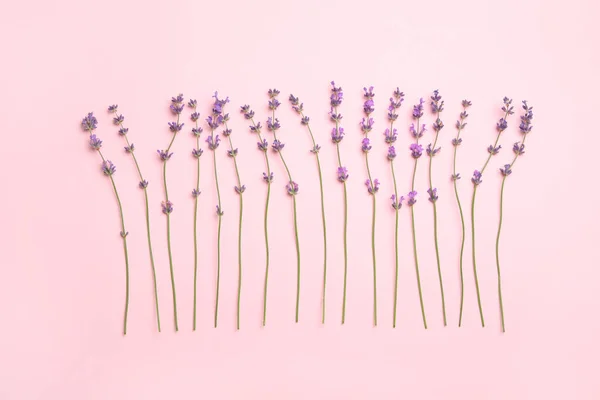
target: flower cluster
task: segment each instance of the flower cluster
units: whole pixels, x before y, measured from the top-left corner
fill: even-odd
[[[345,134],[344,132],[344,128],[340,127],[334,127],[331,134],[332,142],[336,144],[341,142],[343,139]]]
[[[288,194],[293,196],[297,194],[299,190],[299,187],[297,183],[293,181],[290,181],[286,186],[286,187]]]
[[[409,146],[410,152],[411,150],[411,155],[414,159],[418,159],[422,154],[423,148],[420,144],[414,143]]]
[[[482,173],[480,172],[481,171],[475,170],[473,174],[473,176],[471,180],[472,181],[474,185],[478,185],[482,183]]]
[[[332,108],[334,108],[342,104],[343,98],[343,92],[341,87],[336,87],[334,81],[331,81],[331,87],[332,85],[330,100],[330,104]]]
[[[380,183],[378,179],[374,179],[373,182],[371,179],[367,179],[365,182],[365,184],[367,187],[368,192],[373,195],[373,194],[377,193],[379,189]]]
[[[372,148],[371,144],[370,146],[370,142],[369,138],[366,138],[366,137],[362,139],[362,143],[361,148],[363,152],[364,153],[368,153]]]
[[[390,145],[396,142],[398,135],[397,129],[396,128],[392,128],[391,132],[389,128],[385,128],[387,129],[384,132],[385,142],[389,145]]]
[[[388,148],[388,152],[387,156],[388,160],[393,161],[396,157],[397,156],[396,151],[394,146],[389,146]]]
[[[425,124],[422,124],[420,128],[417,125],[416,128],[414,123],[413,122],[409,128],[409,130],[412,136],[417,139],[422,137],[424,134],[424,133],[426,130]]]
[[[391,198],[392,202],[392,208],[396,209],[394,210],[399,210],[402,206],[402,204],[405,198],[403,197],[405,196],[401,196],[397,199],[395,194],[392,194]]]
[[[429,195],[429,201],[434,202],[438,201],[437,188],[429,188],[427,191]]]
[[[417,201],[416,196],[417,196],[417,192],[415,191],[410,191],[408,194],[408,198],[407,203],[409,206],[413,206]]]
[[[337,177],[338,181],[343,182],[345,182],[348,178],[349,176],[348,171],[346,167],[338,167],[337,172]]]
[[[367,87],[363,88],[364,92],[364,98],[366,99],[363,105],[363,109],[364,113],[368,116],[372,113],[374,112],[374,103],[373,99],[375,95],[373,91],[374,87],[372,86],[367,89]]]
[[[393,94],[393,97],[390,98],[390,104],[388,107],[388,120],[393,122],[397,120],[398,116],[397,111],[401,106],[404,99],[405,94],[398,89],[397,87]]]

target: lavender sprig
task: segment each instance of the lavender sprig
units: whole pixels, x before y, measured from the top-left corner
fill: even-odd
[[[167,224],[167,245],[169,260],[170,273],[172,288],[174,315],[175,330],[178,331],[177,301],[176,300],[176,290],[171,243],[171,230],[170,217],[173,210],[173,204],[169,199],[167,181],[167,162],[173,154],[170,151],[178,132],[182,130],[184,124],[179,122],[180,120],[180,115],[184,106],[184,99],[182,94],[177,95],[179,96],[172,97],[170,107],[169,107],[173,114],[176,115],[176,121],[168,123],[169,129],[172,134],[171,140],[166,150],[162,151],[158,150],[159,157],[163,162],[163,183],[165,195],[165,199],[163,207],[163,212],[166,216]]]
[[[419,138],[421,138],[426,130],[424,123],[421,127],[420,120],[423,115],[424,105],[424,101],[421,97],[418,104],[414,105],[413,108],[412,116],[416,123],[414,123],[410,126],[409,130],[416,142],[410,145],[411,154],[414,160],[414,165],[412,178],[411,191],[408,195],[408,199],[407,203],[411,208],[411,218],[413,242],[413,249],[417,282],[421,309],[424,328],[427,329],[427,324],[422,292],[419,269],[417,249],[414,209],[414,206],[416,202],[415,180],[418,161],[422,154],[422,147],[419,143]]]
[[[368,153],[371,149],[370,142],[368,135],[372,129],[374,124],[374,119],[370,116],[374,111],[374,101],[373,99],[375,95],[373,91],[374,87],[372,86],[368,88],[364,87],[364,96],[363,111],[365,116],[360,123],[361,130],[364,135],[362,142],[362,150],[365,156],[365,161],[368,177],[366,183],[368,191],[372,196],[372,230],[371,241],[372,255],[373,277],[373,288],[374,292],[373,309],[373,320],[374,326],[377,326],[377,290],[376,257],[375,237],[376,221],[376,193],[380,184],[377,178],[373,180],[369,164]]]
[[[397,111],[401,106],[404,100],[404,93],[397,88],[390,99],[390,104],[388,107],[388,119],[390,123],[390,127],[384,133],[385,141],[388,145],[387,157],[390,162],[394,191],[391,197],[392,207],[394,209],[395,219],[394,247],[395,251],[395,273],[394,294],[393,317],[393,327],[396,327],[398,289],[399,267],[398,231],[399,223],[399,213],[404,197],[398,195],[397,183],[394,166],[394,161],[396,157],[396,150],[394,145],[397,139],[397,129],[393,126],[398,117]]]
[[[476,290],[479,311],[482,327],[486,326],[485,325],[478,280],[476,262],[476,248],[475,239],[476,235],[475,214],[475,202],[477,190],[479,186],[483,181],[483,174],[492,156],[497,154],[501,146],[498,146],[498,144],[501,134],[507,127],[507,117],[513,113],[512,99],[504,97],[502,110],[505,114],[496,124],[497,135],[494,144],[488,147],[488,156],[481,170],[475,170],[471,180],[473,184],[473,191],[471,203],[472,250],[473,268]]]
[[[134,144],[129,142],[128,136],[127,134],[129,129],[123,126],[124,119],[124,115],[116,115],[113,119],[113,123],[119,127],[118,134],[123,137],[127,145],[125,148],[126,153],[131,154],[133,160],[140,180],[139,187],[143,190],[145,199],[145,210],[147,234],[147,239],[152,270],[155,299],[155,304],[157,319],[158,332],[161,332],[161,328],[159,307],[159,303],[156,274],[151,237],[149,206],[149,202],[147,190],[148,182],[144,179],[138,162],[134,152]],[[116,114],[119,106],[115,104],[108,107],[108,112],[111,113]]]
[[[91,111],[83,119],[81,125],[83,130],[89,134],[89,143],[92,150],[97,151],[102,160],[101,169],[104,175],[110,179],[117,202],[119,210],[121,229],[120,235],[123,241],[123,245],[125,261],[126,282],[125,297],[125,306],[123,328],[123,335],[127,334],[128,311],[129,305],[129,266],[127,240],[128,233],[125,227],[124,217],[122,205],[113,176],[116,171],[116,168],[113,163],[105,158],[101,151],[102,141],[93,133],[97,126],[97,120]]]
[[[254,121],[255,112],[251,109],[249,105],[240,106],[240,112],[244,115],[245,119],[250,121],[251,125],[249,127],[251,133],[255,133],[258,137],[259,141],[257,147],[264,155],[267,172],[263,172],[263,179],[267,185],[267,191],[265,203],[264,220],[264,230],[265,244],[266,260],[265,275],[263,291],[263,312],[262,325],[266,326],[267,305],[268,285],[270,258],[269,246],[268,227],[268,216],[271,188],[271,184],[274,178],[273,172],[271,172],[268,154],[268,142],[262,138],[261,133],[262,128],[260,122],[256,123]]]
[[[274,151],[278,153],[288,175],[288,184],[286,187],[289,195],[291,196],[293,205],[293,211],[295,242],[297,261],[297,278],[296,299],[295,322],[299,321],[300,294],[301,274],[301,261],[299,237],[298,232],[297,213],[296,196],[298,192],[298,185],[293,179],[289,168],[284,158],[282,151],[284,144],[279,141],[277,137],[277,132],[280,128],[280,124],[278,120],[275,116],[275,110],[279,107],[280,103],[277,98],[280,92],[276,89],[269,89],[268,94],[270,99],[268,104],[272,113],[267,122],[267,127],[269,131],[273,133],[274,140],[272,146]]]
[[[234,187],[235,192],[239,194],[239,212],[238,235],[238,277],[237,300],[236,325],[237,329],[240,329],[241,296],[242,280],[242,232],[243,210],[243,194],[247,187],[241,183],[240,173],[237,161],[238,149],[233,147],[233,143],[231,137],[232,130],[228,128],[227,122],[229,119],[229,115],[225,113],[224,120],[224,129],[222,132],[223,136],[227,138],[230,150],[229,149],[228,154],[233,160],[237,181],[237,186]]]
[[[331,110],[329,114],[331,119],[336,124],[331,133],[332,141],[336,146],[337,157],[338,161],[337,176],[338,181],[343,184],[344,192],[344,231],[343,235],[344,249],[344,271],[343,292],[342,315],[341,323],[345,324],[347,286],[348,264],[347,239],[348,215],[347,188],[346,182],[349,177],[348,170],[342,164],[339,144],[344,139],[344,131],[340,124],[342,116],[338,111],[338,106],[342,104],[343,100],[343,91],[341,87],[336,87],[334,81],[331,81],[331,89],[330,102]]]
[[[435,133],[435,138],[433,144],[428,145],[427,152],[429,159],[429,169],[428,173],[429,181],[429,187],[428,192],[430,195],[430,201],[433,206],[434,237],[438,275],[441,295],[443,318],[444,327],[447,325],[444,291],[438,243],[437,207],[437,201],[438,197],[437,193],[437,189],[433,187],[432,176],[432,164],[434,156],[442,149],[436,147],[440,131],[445,126],[440,118],[440,114],[444,108],[444,102],[438,90],[435,90],[431,98],[431,110],[436,116],[436,120],[432,126]]]
[[[506,179],[512,172],[512,168],[518,158],[525,153],[525,141],[527,136],[531,131],[533,127],[531,123],[533,118],[533,108],[528,105],[527,101],[522,101],[523,115],[520,116],[521,122],[519,128],[520,131],[523,136],[521,143],[517,142],[513,145],[513,150],[514,156],[512,162],[499,169],[502,175],[502,179],[500,195],[500,207],[499,222],[496,243],[496,257],[498,284],[498,291],[501,319],[502,332],[505,332],[505,327],[504,312],[502,296],[501,276],[499,254],[500,237],[503,218],[503,202],[504,188]]]
[[[327,271],[327,238],[326,223],[325,210],[324,195],[322,174],[322,170],[319,155],[320,146],[316,142],[310,126],[309,117],[304,115],[303,103],[300,103],[300,99],[290,94],[289,99],[293,110],[299,114],[301,118],[301,124],[306,126],[314,147],[310,150],[315,156],[318,169],[321,199],[321,208],[323,232],[323,278],[322,301],[322,323],[325,324],[326,306],[326,293]]]
[[[471,106],[471,102],[467,100],[463,100],[462,103],[463,110],[460,114],[459,119],[456,123],[457,135],[452,141],[452,144],[454,148],[453,163],[453,172],[451,177],[452,179],[457,203],[461,220],[461,228],[462,232],[461,237],[461,246],[459,263],[460,267],[460,273],[461,291],[460,302],[459,321],[458,326],[460,327],[462,323],[462,317],[464,298],[464,288],[463,265],[463,259],[465,239],[465,228],[464,217],[460,198],[458,193],[457,182],[460,178],[460,174],[456,172],[456,162],[458,146],[462,143],[462,139],[460,135],[462,131],[467,125],[466,120],[468,116],[467,112],[467,108]]]
[[[187,104],[192,111],[190,118],[195,125],[191,131],[196,140],[196,146],[192,151],[192,155],[196,160],[197,167],[196,176],[196,183],[195,187],[192,191],[192,195],[194,199],[194,215],[193,219],[194,231],[193,235],[194,247],[194,285],[193,306],[193,330],[196,331],[197,321],[197,282],[198,260],[197,220],[198,212],[198,204],[200,192],[200,158],[204,151],[200,147],[200,137],[203,131],[203,128],[199,126],[198,122],[200,118],[200,114],[197,110],[197,101],[194,99],[190,99]]]
[[[215,99],[212,107],[212,114],[206,120],[211,132],[206,140],[208,147],[213,153],[213,164],[215,184],[217,196],[216,214],[218,218],[217,239],[217,268],[216,291],[215,298],[214,327],[216,328],[218,324],[218,313],[219,303],[221,259],[221,239],[222,217],[224,213],[222,209],[216,157],[216,150],[219,146],[220,140],[219,135],[214,133],[217,128],[223,124],[228,117],[228,114],[223,114],[223,110],[225,106],[229,101],[228,96],[224,99],[219,99],[216,91],[212,97]]]

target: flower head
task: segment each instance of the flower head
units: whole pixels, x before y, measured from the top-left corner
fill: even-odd
[[[91,132],[97,128],[97,124],[98,122],[96,118],[93,114],[93,112],[91,112],[87,114],[87,116],[82,119],[81,125],[83,130],[86,131]]]
[[[250,126],[250,131],[253,133],[261,134],[261,129],[262,127],[260,122],[257,122],[259,123]]]
[[[274,175],[272,171],[268,176],[267,174],[263,172],[263,180],[268,183],[272,182],[274,178]]]
[[[91,134],[89,138],[90,147],[94,150],[100,150],[100,149],[102,146],[102,142],[95,134]]]
[[[191,129],[193,130],[191,131],[194,136],[199,137],[203,131],[203,129],[202,127],[198,127],[198,128],[195,127]]]
[[[273,119],[272,117],[268,117],[267,122],[267,129],[272,132],[275,132],[280,129],[281,126],[279,122],[278,118]]]
[[[412,143],[409,148],[411,152],[411,156],[415,159],[418,159],[422,154],[423,148],[420,144]]]
[[[395,88],[397,89],[394,92],[394,96],[390,98],[390,104],[388,107],[388,120],[392,121],[396,121],[398,117],[396,110],[400,108],[404,99],[404,93],[399,90],[399,88]]]
[[[197,107],[197,100],[193,99],[190,99],[187,104],[188,106],[189,107],[195,110]]]
[[[499,152],[502,147],[503,146],[499,145],[495,147],[493,145],[489,145],[487,149],[488,153],[492,154],[490,155],[495,155],[499,153]]]
[[[139,188],[141,189],[145,189],[147,188],[149,183],[148,182],[147,180],[143,180],[139,182]]]
[[[462,138],[453,138],[452,141],[452,145],[455,146],[459,146],[462,142]]]
[[[367,179],[365,182],[365,184],[367,187],[368,192],[373,195],[378,192],[380,184],[379,180],[378,179],[374,179],[373,182],[371,179]]]
[[[318,154],[321,148],[320,145],[316,144],[312,147],[314,148],[309,151],[314,154]]]
[[[429,195],[429,201],[433,203],[437,201],[438,200],[437,189],[438,188],[429,188],[427,191]]]
[[[473,176],[471,180],[473,183],[476,186],[482,183],[482,174],[480,171],[476,170],[475,170],[473,174]]]
[[[218,96],[218,92],[215,91],[213,97],[215,100],[212,107],[212,112],[215,117],[220,117],[221,122],[222,121],[224,116],[222,116],[224,106],[228,103],[229,103],[229,98],[227,97],[224,99],[219,99]]]
[[[224,137],[229,137],[232,132],[233,131],[229,128],[225,128],[227,129],[223,129],[223,131],[221,132]]]
[[[238,149],[236,148],[237,149],[227,150],[227,153],[230,158],[231,157],[236,157],[238,153]]]
[[[303,118],[302,116],[301,123],[303,125],[308,125],[310,120],[308,116],[304,116]]]
[[[472,104],[472,102],[468,100],[464,99],[466,100],[462,100],[461,105],[462,103],[463,108],[465,108],[465,109],[471,106]]]
[[[525,152],[525,145],[519,142],[515,142],[513,146],[513,152],[518,156],[523,155]]]
[[[436,133],[440,131],[444,126],[444,125],[440,118],[437,118],[435,122],[433,123],[432,127],[433,129]]]
[[[503,100],[504,106],[503,104],[502,111],[503,111],[507,114],[510,115],[514,114],[512,103],[512,99],[507,98],[509,97],[504,97]]]
[[[340,143],[344,137],[344,128],[340,127],[337,127],[332,129],[331,137],[333,143]]]
[[[368,153],[371,150],[372,146],[371,147],[369,138],[365,137],[362,141],[362,145],[361,148],[364,153]]]
[[[386,128],[385,132],[384,130],[385,141],[388,145],[392,144],[396,142],[398,135],[397,130],[395,127],[391,132],[390,129]]]
[[[507,129],[508,124],[505,118],[500,118],[496,126],[497,131],[500,133]]]
[[[419,104],[413,106],[413,112],[412,114],[413,118],[417,119],[422,117],[423,115],[424,105],[424,101],[422,97],[419,101]]]
[[[332,121],[338,123],[341,121],[343,117],[341,113],[336,113],[334,109],[332,107],[329,113],[329,114]]]
[[[121,113],[121,115],[117,115],[113,118],[113,122],[115,125],[119,125],[123,123],[124,121],[124,117]]]
[[[220,141],[219,135],[211,135],[207,137],[206,142],[208,145],[209,149],[214,151],[215,150],[219,147]]]
[[[245,119],[251,119],[253,118],[255,114],[253,110],[251,110],[249,105],[244,105],[240,107],[240,112],[244,115]]]
[[[434,90],[433,95],[429,98],[431,98],[431,107],[432,113],[439,113],[443,111],[444,107],[444,101],[440,99],[442,99],[441,95],[440,95],[438,90]]]
[[[343,98],[343,91],[341,87],[336,87],[334,81],[331,81],[331,86],[332,86],[331,90],[330,103],[331,107],[334,108],[342,104]]]
[[[503,176],[507,176],[511,174],[512,173],[511,166],[510,164],[505,164],[503,168],[499,168],[500,171]]]
[[[297,183],[293,181],[290,181],[286,186],[286,187],[288,194],[293,196],[297,194],[299,190],[299,187]]]
[[[289,99],[290,103],[292,104],[292,108],[296,113],[301,114],[303,111],[303,103],[300,103],[300,101],[298,97],[293,96],[293,94],[290,94]]]
[[[134,144],[135,143],[130,143],[129,145],[124,147],[125,152],[128,153],[133,153],[135,149]]]
[[[279,107],[281,103],[280,102],[277,98],[274,97],[269,100],[268,105],[270,110],[275,110]]]
[[[413,122],[409,128],[409,130],[411,134],[414,138],[419,138],[423,136],[426,129],[425,124],[422,124],[421,129],[419,129],[418,125],[416,128],[414,123]]]
[[[263,139],[262,142],[257,142],[258,149],[263,151],[266,152],[268,148],[268,144],[267,140]]]
[[[115,104],[113,105],[109,105],[108,110],[109,113],[115,113],[117,111],[118,107],[119,106]]]
[[[178,105],[184,102],[184,99],[183,94],[178,94],[177,96],[173,97],[172,96],[171,103],[177,105]]]
[[[173,203],[170,201],[164,201],[161,203],[162,211],[164,214],[168,214],[172,213],[173,209]]]
[[[278,96],[280,93],[280,91],[274,88],[275,89],[270,89],[268,90],[268,94],[270,98],[274,98]]]
[[[170,108],[171,112],[176,115],[180,115],[184,108],[184,104],[182,103],[175,103],[171,104],[169,108]]]
[[[388,160],[392,161],[396,158],[397,154],[396,155],[395,147],[393,146],[389,146],[388,148],[388,152],[387,156]]]
[[[360,127],[363,134],[367,134],[372,130],[374,123],[374,119],[369,117],[370,118],[362,118],[361,122],[360,123]]]
[[[349,176],[348,171],[346,167],[338,167],[337,170],[337,177],[338,181],[343,182],[345,182],[348,178]]]
[[[193,149],[192,152],[193,157],[198,158],[200,158],[203,153],[203,150],[201,149]]]
[[[118,130],[119,135],[124,136],[128,133],[128,128],[122,127]]]
[[[275,139],[272,144],[272,147],[275,152],[280,152],[284,147],[286,145],[277,139]]]
[[[199,113],[196,111],[194,111],[190,116],[190,118],[192,122],[196,122],[198,121],[200,117],[200,113]]]
[[[199,197],[201,193],[201,191],[195,188],[192,191],[192,197],[195,198]]]
[[[530,132],[532,128],[531,122],[533,118],[533,107],[529,107],[527,103],[527,101],[523,101],[522,109],[526,112],[520,117],[521,121],[519,128],[521,132],[521,133],[526,134]]]
[[[246,186],[245,185],[241,185],[241,187],[235,186],[234,185],[234,190],[239,194],[245,193],[243,192],[246,190]]]
[[[410,191],[407,196],[408,196],[408,198],[407,202],[408,206],[412,206],[417,202],[416,195],[417,197],[417,192],[415,191]]]
[[[428,144],[426,151],[426,152],[428,156],[432,157],[436,155],[441,151],[441,147],[436,148],[432,148],[432,144]]]
[[[157,150],[159,157],[162,161],[166,161],[170,159],[173,154],[174,153],[169,153],[165,150]]]
[[[215,116],[209,116],[205,119],[210,128],[213,130],[217,129],[223,122],[223,117],[222,115],[219,115]]]
[[[169,122],[168,125],[171,132],[176,133],[180,132],[182,129],[184,125],[183,123],[171,122]]]
[[[391,198],[392,202],[392,204],[391,204],[393,209],[398,210],[402,207],[402,204],[405,198],[403,197],[405,196],[401,196],[398,198],[397,199],[395,194],[392,194]]]
[[[109,160],[106,160],[102,162],[102,164],[101,168],[103,173],[107,176],[111,176],[116,172],[116,168],[114,164]]]

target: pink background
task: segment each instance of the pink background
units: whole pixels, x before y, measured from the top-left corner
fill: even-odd
[[[268,0],[212,2],[65,1],[4,2],[0,16],[2,169],[0,252],[0,399],[154,399],[173,398],[242,399],[599,399],[597,373],[600,291],[598,263],[592,261],[600,238],[594,163],[599,142],[595,127],[600,59],[596,42],[600,7],[596,1],[384,1],[360,2],[309,0],[298,2]],[[174,333],[158,158],[155,151],[168,145],[168,100],[179,92],[198,99],[204,117],[214,90],[231,97],[232,128],[246,191],[242,331],[235,332],[237,196],[233,193],[234,171],[223,146],[218,150],[225,216],[220,328],[211,328],[215,272],[215,197],[210,158],[202,157],[201,244],[199,331],[191,332],[193,255],[192,234],[193,140],[187,129],[176,139],[168,173],[173,202],[173,242],[181,331]],[[399,120],[398,179],[402,193],[408,192],[411,162],[407,151],[410,106],[437,87],[446,100],[441,154],[434,162],[434,179],[440,191],[439,212],[442,265],[445,278],[449,326],[443,329],[433,246],[431,205],[426,201],[426,158],[420,163],[416,212],[424,294],[430,330],[422,329],[414,274],[408,209],[401,209],[399,327],[392,330],[393,258],[393,214],[389,204],[391,180],[382,134],[388,97],[397,85],[408,95]],[[457,329],[459,290],[458,269],[459,221],[450,183],[453,125],[464,97],[474,101],[459,158],[463,204],[469,208],[470,174],[484,162],[504,95],[533,104],[536,118],[526,154],[515,166],[506,188],[506,214],[502,247],[507,334],[500,334],[494,255],[500,177],[496,169],[511,158],[510,147],[518,139],[517,116],[513,116],[478,196],[478,250],[483,301],[488,327],[480,328],[467,244],[464,328]],[[264,262],[262,157],[236,108],[249,102],[264,125],[267,88],[282,90],[281,123],[286,156],[301,190],[298,199],[303,266],[301,324],[294,324],[295,268],[290,202],[283,188],[284,169],[275,158],[271,217],[272,265],[268,326],[260,328]],[[342,267],[342,191],[335,179],[334,147],[328,138],[328,82],[333,79],[345,88],[343,157],[350,170],[350,264],[347,325],[340,326]],[[379,327],[372,328],[372,276],[370,260],[370,201],[363,184],[366,174],[358,143],[362,86],[374,85],[377,94],[372,168],[382,184],[378,200]],[[116,182],[124,202],[131,257],[131,295],[129,335],[121,337],[124,275],[117,210],[111,189],[77,124],[86,112],[94,110],[107,156],[117,164]],[[118,102],[150,187],[152,222],[164,332],[157,334],[141,194],[133,166],[104,108]],[[320,325],[322,246],[317,176],[308,136],[286,100],[290,92],[301,97],[323,150],[330,251],[327,325]]]

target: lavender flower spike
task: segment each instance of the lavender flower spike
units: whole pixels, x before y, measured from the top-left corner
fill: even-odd
[[[81,123],[82,129],[91,133],[93,131],[97,128],[97,124],[98,122],[96,118],[93,114],[93,112],[89,112],[86,117],[84,117]]]
[[[337,172],[337,177],[338,181],[342,182],[342,183],[346,181],[348,178],[349,177],[347,168],[345,167],[338,167]]]
[[[288,194],[293,196],[297,194],[299,190],[299,187],[297,183],[293,181],[290,181],[286,186],[286,187]]]
[[[93,134],[89,136],[90,146],[93,150],[100,150],[102,146],[102,142],[95,134]]]
[[[410,191],[407,196],[408,196],[408,198],[407,202],[408,206],[412,206],[418,201],[416,200],[417,192],[415,191]]]

